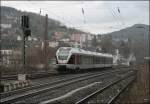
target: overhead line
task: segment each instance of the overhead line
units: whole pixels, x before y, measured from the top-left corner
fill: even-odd
[[[62,19],[73,26],[74,28],[74,24],[72,23],[68,20],[67,20],[53,12],[49,10],[44,9],[46,8],[40,8],[43,9],[45,11],[49,12],[58,17]],[[34,3],[30,2],[32,5],[36,6]]]
[[[72,25],[72,28],[80,28],[84,30],[84,28],[81,28],[85,26],[76,26],[71,22],[69,20],[65,19],[62,17],[53,12],[49,10],[44,9],[46,8],[40,8],[43,9],[45,11],[49,12],[58,17],[59,18],[63,19],[64,21]],[[30,2],[32,5],[36,6],[34,3]],[[39,7],[38,6],[38,8],[39,8]]]

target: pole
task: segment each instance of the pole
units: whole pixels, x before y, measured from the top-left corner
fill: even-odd
[[[18,75],[18,80],[26,80],[26,74],[25,76],[26,70],[26,63],[25,59],[26,61],[25,56],[25,43],[26,39],[25,41],[26,37],[27,37],[31,35],[31,30],[29,28],[29,16],[25,15],[22,15],[21,18],[21,25],[23,34],[22,39],[22,70],[24,70],[20,73],[23,73]]]
[[[48,26],[48,22],[47,24],[48,20],[48,15],[46,13],[45,22],[45,28],[44,41],[44,50],[45,64],[45,71],[47,71],[48,67],[48,63],[47,60],[48,62],[47,53],[47,47],[48,33],[48,28],[47,30]]]
[[[22,61],[23,63],[22,62],[23,66],[23,70],[22,74],[25,74],[25,35],[23,33],[22,43],[23,47],[22,45]]]

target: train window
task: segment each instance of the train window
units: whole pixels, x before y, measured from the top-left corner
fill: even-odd
[[[94,56],[92,56],[92,62],[94,65]]]
[[[88,56],[86,56],[86,59],[85,64],[88,64],[89,60]]]
[[[67,60],[67,57],[69,56],[60,55],[58,56],[59,60]]]
[[[100,57],[100,64],[103,64],[102,59],[102,57]]]
[[[105,60],[105,64],[108,64],[108,58],[106,56]]]
[[[98,64],[99,63],[98,60],[98,56],[96,59],[96,63]]]
[[[94,64],[96,64],[96,56],[94,56]]]
[[[111,64],[111,58],[109,58],[109,64]]]
[[[105,63],[105,57],[103,57],[103,61],[102,61],[104,65]]]
[[[83,56],[81,56],[81,64],[91,64],[91,56],[85,55]]]
[[[97,57],[95,57],[95,64],[97,64]]]
[[[91,64],[91,56],[89,56],[89,64]]]
[[[109,58],[106,58],[106,64],[109,64]]]
[[[88,56],[85,56],[85,59],[84,64],[88,64],[89,63],[89,59]]]
[[[110,58],[110,64],[112,64],[112,58]]]
[[[100,64],[100,57],[98,57],[98,64]]]
[[[67,53],[72,49],[69,47],[63,47],[59,49],[59,52],[63,52],[66,53],[67,51]]]
[[[98,64],[98,57],[96,57],[96,64]]]
[[[93,56],[90,56],[90,63],[93,64]]]
[[[70,48],[60,48],[59,51],[58,56],[59,60],[67,60],[69,53],[69,51],[72,49]]]
[[[95,64],[97,64],[97,57],[95,55]]]
[[[104,59],[103,63],[106,64],[106,57],[104,57]]]
[[[84,64],[84,56],[82,54],[80,58],[81,59],[80,63],[83,64]]]
[[[93,62],[95,65],[95,56],[93,56]]]
[[[98,63],[102,64],[102,60],[100,56],[100,62]]]
[[[90,60],[90,56],[88,56],[88,64],[91,64]]]
[[[99,64],[99,57],[97,57],[97,64]]]
[[[111,58],[108,58],[108,64],[111,64]]]
[[[101,57],[101,64],[103,64],[103,57]]]

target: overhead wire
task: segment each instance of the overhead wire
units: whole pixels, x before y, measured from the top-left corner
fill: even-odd
[[[85,26],[79,26],[82,27],[91,27],[94,28],[88,24],[87,21],[89,20],[87,20],[85,11],[84,4],[84,0],[82,0],[81,3],[81,8],[83,16],[83,25]]]
[[[112,9],[113,14],[117,17],[115,18],[118,18],[118,22],[119,20],[122,26],[124,23],[121,19],[121,17],[119,17],[118,12],[116,15],[116,11],[115,11]]]
[[[114,29],[118,29],[123,26],[124,22],[121,20],[120,19],[120,18],[113,9],[115,8],[110,7],[105,4],[106,5],[108,9],[115,21],[119,28],[112,26],[110,27]]]
[[[83,27],[91,27],[87,24],[86,23],[87,23],[86,17],[85,14],[85,8],[83,8],[83,6],[84,2],[82,0],[81,4],[82,3],[81,11],[83,16],[83,21],[84,25],[85,23],[86,25],[83,26],[77,26],[69,20],[65,18],[64,18],[61,16],[50,10],[48,10],[44,8],[41,8],[40,6],[40,14],[42,9],[43,10],[47,12],[49,12],[58,18],[66,22],[63,23],[66,24],[66,23],[70,24],[72,28],[79,28],[84,30],[85,28]],[[119,15],[119,17],[117,13],[116,15],[116,12],[113,10],[114,9],[106,5],[113,18],[118,26],[122,26],[124,24],[123,19],[120,20],[119,22],[119,18],[120,15],[120,19],[121,17],[122,19],[121,15],[120,13]],[[29,1],[32,5],[37,6],[37,5],[33,3],[30,1]],[[89,26],[85,26],[87,25],[88,25]],[[55,6],[57,6],[56,4]],[[112,27],[113,29],[113,26]]]
[[[84,31],[86,30],[82,27],[86,27],[84,26],[76,26],[71,22],[70,21],[70,20],[65,19],[57,14],[49,10],[47,10],[44,8],[40,8],[40,10],[45,10],[43,11],[49,12],[56,16],[56,17],[60,18],[66,22],[64,23],[67,23],[71,25],[73,29],[74,28],[79,29],[79,30]],[[30,1],[31,4],[37,7],[37,5],[33,3]],[[40,7],[38,7],[38,8],[39,8]]]
[[[121,10],[120,10],[119,6],[117,6],[117,10],[121,20],[122,20],[123,24],[122,23],[122,28],[124,28],[125,24],[123,18],[121,14]],[[125,31],[122,31],[122,35],[125,35],[126,34]]]
[[[41,8],[40,6],[40,10],[45,10],[43,11],[49,12],[56,16],[57,17],[62,19],[66,22],[72,25],[73,28],[74,26],[73,22],[72,24],[69,20],[67,20],[53,12],[49,10],[44,9],[46,8]],[[30,1],[31,4],[37,7],[37,5],[36,5]],[[38,6],[38,8],[39,8],[39,7]]]
[[[85,25],[86,22],[85,17],[85,13],[83,5],[84,7],[84,1],[81,1],[82,5],[81,4],[82,8],[81,6],[83,17],[83,22]]]
[[[120,25],[120,23],[117,19],[117,18],[110,7],[108,5],[107,6],[105,2],[104,4],[109,12],[112,16],[112,18],[113,18],[115,23],[118,25]],[[111,26],[112,29],[114,26]]]
[[[124,27],[125,23],[123,18],[121,14],[122,14],[122,11],[119,6],[117,2],[116,4],[118,5],[113,8],[112,9],[113,12],[118,19],[121,23],[122,29]]]
[[[117,7],[118,13],[122,22],[122,25],[125,25],[125,23],[123,18],[121,14],[122,13],[119,7],[120,6]]]

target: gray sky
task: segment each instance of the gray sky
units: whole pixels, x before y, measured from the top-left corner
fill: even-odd
[[[19,10],[32,12],[39,13],[41,7],[41,15],[45,15],[47,13],[49,17],[58,20],[69,27],[73,27],[87,32],[96,33],[101,33],[99,34],[106,33],[116,31],[138,23],[147,24],[149,25],[149,1],[2,1],[0,5],[5,6],[13,7]],[[82,7],[84,10],[84,16],[82,12],[82,11]],[[120,11],[120,13],[119,14],[118,7]],[[85,18],[85,23],[84,21]]]

